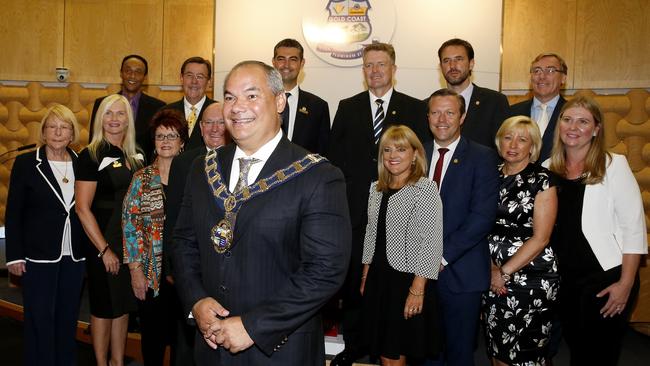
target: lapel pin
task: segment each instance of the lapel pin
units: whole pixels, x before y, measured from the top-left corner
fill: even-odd
[[[459,161],[456,157],[454,160],[453,158],[453,163],[456,164],[460,163],[459,162]]]
[[[392,115],[396,115],[396,111],[394,109],[391,113]]]
[[[480,103],[481,102],[477,100],[476,102],[475,100],[475,104],[477,107]]]
[[[309,114],[309,112],[305,106],[302,107],[298,110],[299,112],[304,114],[307,115]]]
[[[112,165],[113,167],[114,168],[118,168],[122,166],[122,165],[119,161],[115,161],[115,163],[114,161]]]

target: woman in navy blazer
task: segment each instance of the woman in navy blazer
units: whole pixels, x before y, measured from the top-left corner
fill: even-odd
[[[558,216],[552,242],[557,253],[559,270],[562,280],[559,303],[563,334],[570,351],[571,365],[617,365],[622,338],[639,291],[638,269],[641,257],[648,252],[644,208],[639,187],[624,156],[607,152],[605,148],[604,119],[599,106],[592,98],[578,95],[566,103],[561,111],[555,134],[554,146],[550,161],[550,170],[561,176],[558,193]]]
[[[41,122],[40,135],[41,146],[35,151],[19,156],[13,165],[6,208],[6,233],[7,267],[11,274],[22,277],[24,309],[25,365],[76,365],[76,345],[75,338],[85,261],[81,248],[85,235],[75,211],[73,162],[78,155],[67,146],[78,141],[79,131],[75,116],[66,106],[56,104],[49,108]]]

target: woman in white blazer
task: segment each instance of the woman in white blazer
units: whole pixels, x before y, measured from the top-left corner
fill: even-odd
[[[552,241],[557,254],[562,283],[560,290],[560,309],[564,335],[570,349],[572,365],[585,364],[616,365],[619,357],[622,337],[639,290],[638,268],[641,257],[648,249],[644,212],[640,190],[624,156],[606,152],[604,145],[603,115],[597,103],[589,97],[577,96],[565,104],[560,114],[549,169],[563,178],[558,185],[558,217]]]
[[[361,286],[366,335],[370,355],[380,357],[382,365],[406,365],[406,357],[416,360],[434,356],[438,352],[439,337],[434,285],[437,278],[442,256],[442,204],[436,185],[426,177],[426,160],[423,147],[413,131],[406,126],[398,125],[387,129],[380,140],[378,158],[378,181],[371,185],[368,207],[368,219],[362,261],[364,265]]]

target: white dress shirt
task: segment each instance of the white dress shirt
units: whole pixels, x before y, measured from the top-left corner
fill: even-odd
[[[282,138],[282,130],[280,129],[274,137],[250,156],[246,155],[238,146],[236,148],[231,168],[229,183],[229,191],[233,192],[239,178],[239,173],[240,171],[238,158],[254,158],[260,160],[260,161],[251,165],[248,175],[247,180],[248,185],[253,184],[257,179],[260,172]]]
[[[289,118],[287,132],[287,137],[291,142],[293,135],[294,130],[299,98],[299,87],[297,84],[294,88],[288,91],[285,91],[285,93],[290,93],[291,95],[287,100],[289,108]]]
[[[458,138],[447,146],[445,147],[450,150],[444,155],[444,159],[440,179],[440,185],[439,190],[441,190],[442,185],[444,181],[444,177],[447,169],[452,159],[452,157],[459,142],[460,136]],[[442,147],[434,139],[434,145],[429,172],[428,176],[430,180],[433,180],[433,176],[438,159],[440,155],[438,149]]]

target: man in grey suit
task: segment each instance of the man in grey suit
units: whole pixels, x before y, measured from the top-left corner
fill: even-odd
[[[496,91],[473,84],[470,79],[474,65],[474,50],[470,43],[462,39],[454,38],[443,43],[438,51],[440,69],[447,83],[447,88],[456,92],[465,99],[465,120],[461,132],[463,136],[482,145],[495,149],[495,139],[496,133],[504,120],[509,116],[509,104],[505,95]]]
[[[274,46],[273,66],[281,73],[288,105],[282,113],[282,130],[289,140],[312,152],[323,154],[327,146],[330,128],[330,119],[328,103],[319,97],[300,88],[298,84],[298,77],[305,63],[304,50],[301,44],[294,39],[283,39]]]
[[[178,220],[174,233],[174,273],[185,309],[192,313],[199,331],[196,335],[195,360],[198,365],[324,365],[324,337],[319,310],[343,283],[349,259],[350,226],[345,197],[345,186],[342,173],[326,160],[290,142],[281,132],[279,115],[285,107],[286,99],[280,73],[270,66],[258,61],[244,61],[235,66],[226,77],[224,85],[224,114],[228,131],[234,143],[211,152],[202,160],[195,160],[190,171]]]
[[[566,100],[560,94],[560,90],[565,83],[567,77],[568,67],[563,58],[556,54],[552,53],[542,53],[532,61],[530,71],[531,84],[533,92],[533,98],[516,104],[511,107],[511,113],[513,116],[518,115],[523,115],[531,117],[539,126],[542,137],[542,148],[538,159],[538,163],[542,163],[549,158],[553,145],[553,138],[554,132],[560,112]]]

